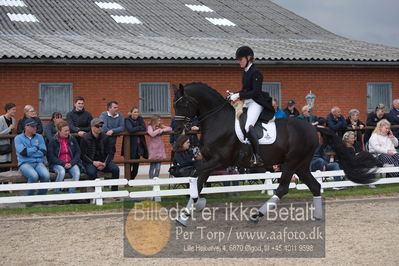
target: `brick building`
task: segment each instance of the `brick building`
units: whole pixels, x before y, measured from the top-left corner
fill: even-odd
[[[23,106],[28,103],[34,105],[42,118],[46,119],[54,111],[68,112],[72,107],[72,97],[81,96],[86,97],[86,107],[95,117],[105,110],[107,101],[114,100],[119,101],[121,111],[125,116],[131,106],[139,106],[145,118],[154,113],[162,114],[167,124],[173,113],[171,84],[185,83],[200,81],[208,84],[222,93],[227,89],[232,91],[240,89],[241,71],[234,58],[235,49],[242,45],[249,45],[254,49],[258,67],[264,74],[264,89],[280,100],[282,108],[291,99],[295,99],[300,109],[305,103],[305,96],[310,90],[317,96],[314,111],[318,116],[326,116],[334,105],[340,106],[344,113],[353,108],[360,109],[362,120],[380,101],[389,106],[392,99],[399,98],[399,49],[385,46],[347,39],[330,32],[291,12],[267,0],[225,0],[207,1],[187,0],[143,1],[117,0],[106,2],[91,0],[61,0],[57,1],[37,0],[0,0],[0,105],[13,100],[18,106],[17,117],[21,117]]]

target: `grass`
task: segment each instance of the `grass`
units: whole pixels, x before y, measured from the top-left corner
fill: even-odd
[[[0,215],[15,214],[21,214],[44,213],[49,214],[53,213],[74,212],[101,211],[107,211],[112,210],[117,211],[121,211],[124,205],[123,201],[115,202],[106,203],[102,206],[98,206],[93,204],[81,204],[77,205],[73,204],[49,206],[37,206],[18,208],[0,208]],[[349,187],[344,190],[339,190],[325,189],[322,196],[326,198],[352,196],[386,195],[399,193],[399,184],[388,184],[384,185],[377,185],[377,188],[373,189],[367,186],[355,187]],[[239,196],[226,195],[225,193],[217,194],[210,194],[206,195],[207,201],[209,203],[234,202],[257,201],[264,201],[270,197],[266,194],[262,194],[258,191],[253,192],[240,192]],[[181,206],[187,204],[187,198],[184,196],[173,196],[169,197],[163,197],[161,202],[162,206],[175,206],[177,202]],[[308,190],[304,190],[290,189],[289,193],[283,198],[289,198],[293,199],[300,198],[311,198],[312,196]],[[139,191],[148,190],[148,188],[128,188],[129,191]],[[0,193],[0,196],[10,196],[14,194]],[[162,189],[167,189],[167,187],[163,187]]]

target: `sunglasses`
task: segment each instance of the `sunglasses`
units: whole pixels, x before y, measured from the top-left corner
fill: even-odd
[[[94,126],[97,128],[102,128],[104,126],[101,124],[97,125]]]

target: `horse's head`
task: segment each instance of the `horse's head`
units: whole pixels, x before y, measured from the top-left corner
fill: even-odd
[[[178,89],[174,84],[173,86],[175,95],[174,98],[175,121],[176,123],[175,129],[178,133],[182,133],[184,129],[185,130],[190,130],[190,125],[194,117],[198,115],[198,102],[193,98],[186,94],[184,87],[181,83]]]

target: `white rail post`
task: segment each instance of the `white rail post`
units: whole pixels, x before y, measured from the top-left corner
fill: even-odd
[[[160,185],[154,185],[153,187],[153,191],[156,192],[160,191]],[[161,202],[161,197],[159,196],[155,196],[154,199],[154,201],[159,202]],[[158,182],[159,178],[157,177],[155,177],[152,179]]]
[[[267,185],[271,185],[272,183],[272,179],[268,178],[265,178],[264,184]],[[274,195],[273,189],[268,189],[267,192],[267,194],[271,196]],[[268,170],[265,174],[268,176],[271,172],[269,171]],[[264,194],[265,192],[265,190],[262,190],[261,193]]]
[[[102,206],[103,204],[103,199],[101,198],[102,188],[102,186],[95,186],[95,193],[99,195],[100,197],[96,198],[95,200],[95,204],[99,206]],[[96,182],[98,182],[102,179],[96,178],[98,179],[95,179]]]

